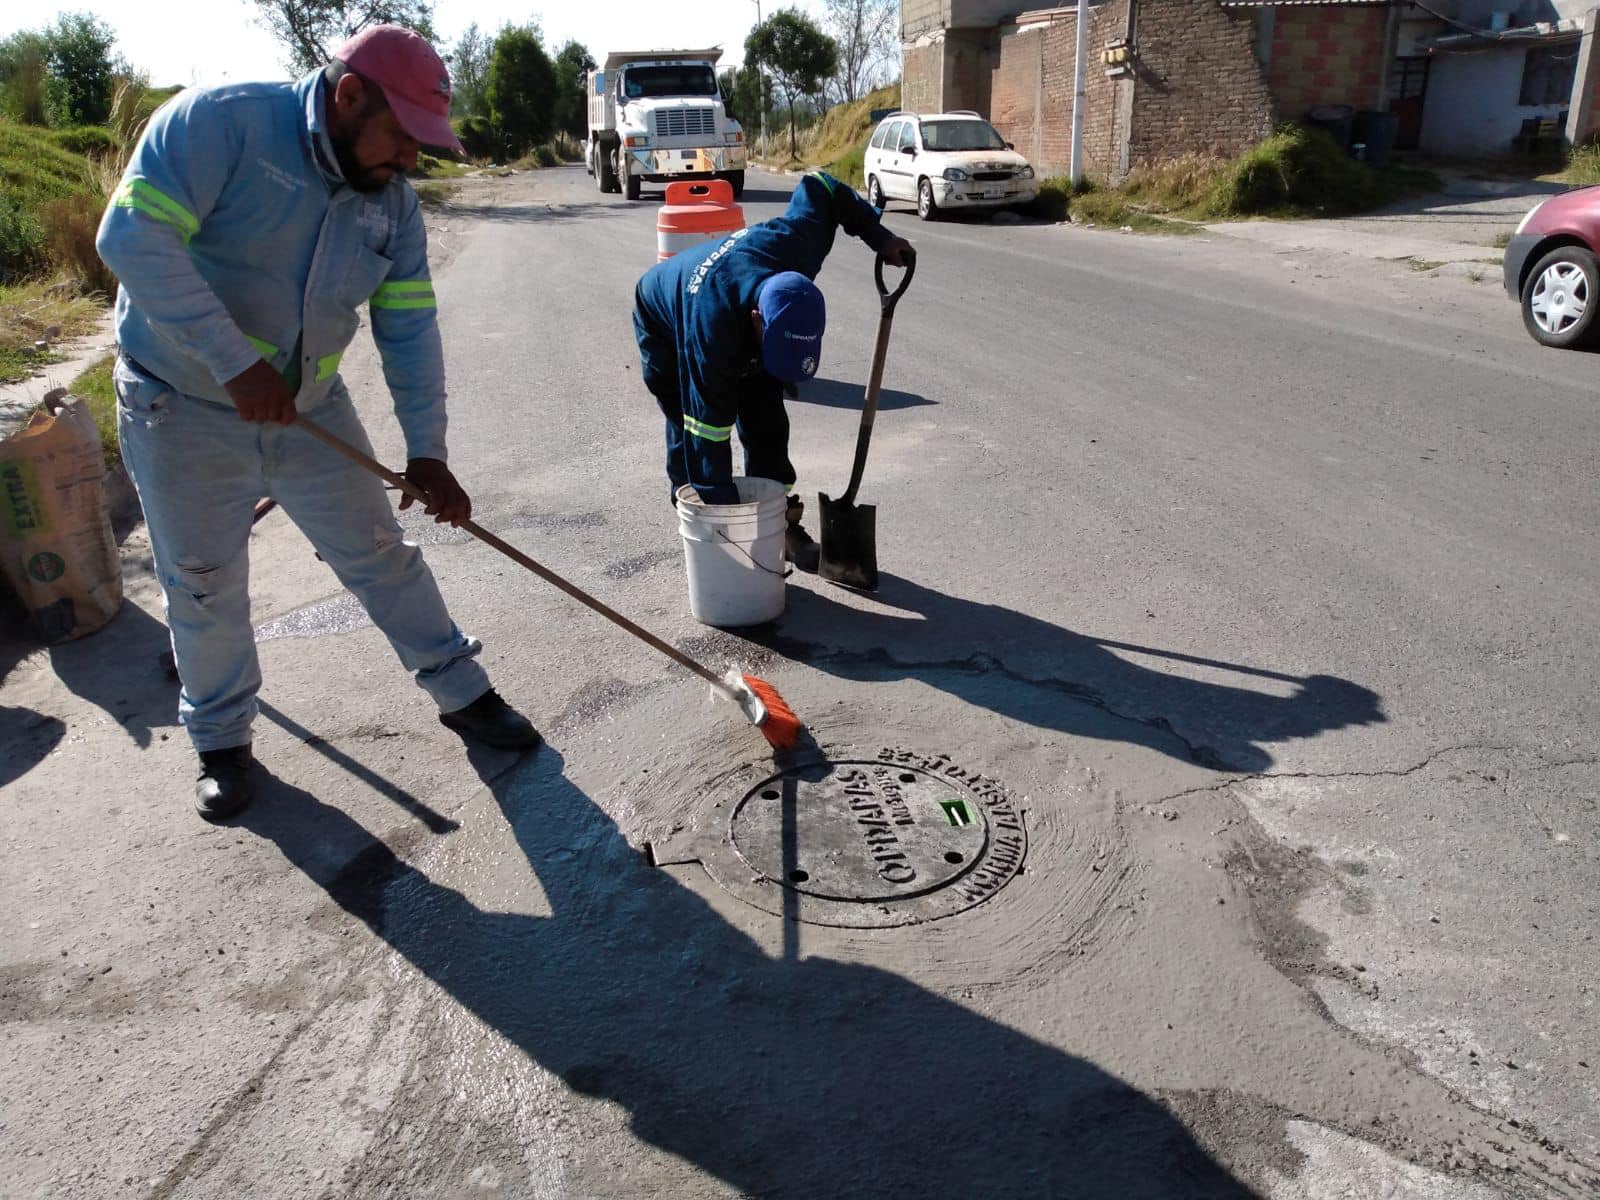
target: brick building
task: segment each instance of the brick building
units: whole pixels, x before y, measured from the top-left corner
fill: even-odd
[[[1106,0],[1090,6],[1084,134],[1085,163],[1089,174],[1116,179],[1139,164],[1192,151],[1236,152],[1265,136],[1279,122],[1324,105],[1347,105],[1359,111],[1384,106],[1399,5],[1388,0]],[[903,106],[912,111],[971,109],[983,113],[1046,174],[1065,171],[1070,151],[1077,8],[1068,6],[1003,15],[994,0],[902,0]]]

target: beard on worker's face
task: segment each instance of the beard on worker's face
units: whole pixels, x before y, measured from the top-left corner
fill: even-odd
[[[370,166],[362,166],[357,159],[355,152],[355,143],[359,135],[359,130],[355,137],[330,137],[338,165],[346,183],[355,191],[369,194],[381,191],[404,169],[393,163],[381,163]]]

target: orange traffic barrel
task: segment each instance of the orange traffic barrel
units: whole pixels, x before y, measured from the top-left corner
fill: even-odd
[[[669,184],[658,217],[658,261],[663,261],[687,249],[726,237],[745,228],[743,209],[734,199],[732,186],[725,180],[716,179],[707,181],[682,181]]]

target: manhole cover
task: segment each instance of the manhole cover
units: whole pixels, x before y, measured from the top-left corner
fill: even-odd
[[[813,760],[761,778],[744,777],[733,795],[715,805],[727,812],[726,837],[695,856],[724,888],[761,908],[812,923],[848,927],[878,927],[921,922],[953,914],[989,899],[1021,870],[1027,844],[1022,811],[997,781],[962,769],[945,758],[888,748],[875,759],[844,757]]]
[[[946,886],[975,867],[988,843],[988,817],[966,792],[927,770],[858,760],[797,769],[769,778],[746,795],[732,817],[731,831],[735,847],[748,864],[768,878],[812,896],[839,901],[872,902],[912,897]]]

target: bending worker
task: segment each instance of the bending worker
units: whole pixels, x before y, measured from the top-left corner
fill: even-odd
[[[841,226],[897,267],[908,266],[915,253],[910,243],[882,227],[879,214],[848,186],[823,173],[804,176],[783,216],[736,233],[725,241],[685,251],[651,268],[637,284],[634,319],[644,381],[666,417],[667,472],[673,492],[690,483],[707,504],[737,504],[729,440],[736,427],[745,453],[745,475],[776,480],[792,490],[797,475],[788,457],[789,424],[783,401],[784,386],[812,378],[818,367],[825,324],[825,300],[814,282]],[[789,560],[802,570],[815,571],[819,548],[802,527],[803,502],[790,494],[786,546]]]
[[[441,343],[419,202],[402,175],[415,166],[421,144],[458,146],[448,122],[450,82],[439,56],[416,33],[378,25],[349,40],[329,65],[292,84],[246,84],[186,91],[153,116],[99,229],[97,249],[121,281],[116,307],[119,439],[146,516],[181,682],[180,717],[200,758],[196,803],[203,817],[220,820],[242,809],[251,796],[251,730],[261,678],[249,615],[247,546],[256,500],[274,497],[360,602],[452,729],[495,747],[530,748],[540,741],[533,726],[498,697],[477,658],[482,646],[456,626],[418,549],[405,541],[381,483],[290,423],[299,412],[369,453],[371,448],[337,368],[365,304],[409,454],[406,475],[426,495],[437,522],[469,519],[472,501],[446,465],[446,393]]]

